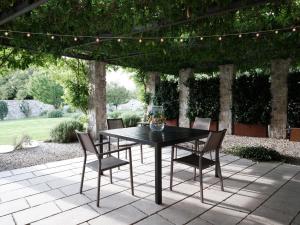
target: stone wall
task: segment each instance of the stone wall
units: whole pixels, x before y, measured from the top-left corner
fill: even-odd
[[[30,113],[30,117],[35,117],[40,116],[41,112],[45,111],[49,111],[54,110],[54,107],[52,105],[46,104],[43,103],[37,100],[24,100],[25,101],[29,103]],[[23,100],[8,100],[4,100],[8,105],[8,114],[6,118],[4,119],[18,119],[25,118],[25,116],[20,110],[20,105]]]

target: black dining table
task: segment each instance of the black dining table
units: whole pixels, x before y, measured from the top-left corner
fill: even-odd
[[[162,204],[162,148],[185,142],[196,140],[208,137],[210,131],[204,130],[187,128],[166,126],[163,131],[152,131],[149,126],[142,126],[140,127],[134,127],[117,129],[103,130],[99,132],[99,141],[103,142],[104,137],[113,137],[135,142],[137,143],[151,145],[155,150],[155,201],[158,204]],[[100,152],[102,153],[104,148],[100,144]]]

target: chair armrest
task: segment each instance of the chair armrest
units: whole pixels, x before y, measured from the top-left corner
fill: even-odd
[[[103,153],[98,154],[101,156],[102,154],[102,156],[105,155],[109,155],[110,154],[119,152],[127,150],[131,150],[131,148],[129,147],[125,147],[127,148],[121,148],[116,150],[110,151]]]

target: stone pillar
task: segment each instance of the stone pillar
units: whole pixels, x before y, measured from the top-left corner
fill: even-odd
[[[235,76],[235,70],[234,65],[230,64],[226,64],[228,65],[221,65],[219,66],[220,74],[220,84],[219,88],[220,96],[220,102],[219,123],[219,130],[227,129],[227,134],[231,134],[232,132],[232,101],[233,103],[232,96],[232,87]]]
[[[275,59],[277,60],[272,60],[271,65],[271,93],[272,99],[271,104],[272,108],[271,117],[270,131],[269,135],[273,138],[286,138],[287,118],[288,91],[287,80],[289,69],[290,63],[290,59]]]
[[[153,105],[153,98],[155,94],[156,89],[160,82],[160,74],[159,72],[155,72],[151,71],[153,72],[147,72],[147,77],[148,75],[146,86],[146,92],[150,94],[151,95],[151,99],[149,104],[148,107],[148,113],[151,109]]]
[[[99,131],[106,128],[106,63],[98,61],[90,61],[89,66],[89,80],[90,84],[89,91],[89,104],[88,108],[89,122],[88,128],[94,138],[96,138]]]
[[[181,69],[179,72],[179,79],[178,83],[179,87],[179,126],[182,127],[190,127],[190,122],[186,114],[187,114],[188,107],[189,91],[189,87],[187,86],[187,82],[189,78],[193,77],[194,73],[193,74],[193,69],[189,68],[185,68],[187,69]]]

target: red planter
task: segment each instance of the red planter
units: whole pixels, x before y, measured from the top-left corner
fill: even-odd
[[[291,128],[290,139],[290,141],[295,141],[300,142],[300,128]]]
[[[209,130],[212,131],[218,131],[218,121],[211,121],[211,122]],[[194,123],[194,121],[191,121],[190,124],[191,129],[192,128]]]
[[[234,123],[233,128],[233,134],[236,135],[240,136],[257,137],[268,137],[268,130],[267,125],[253,124],[252,124]]]
[[[178,124],[177,119],[173,119],[169,120],[165,120],[167,121],[165,122],[167,126],[178,126]]]

